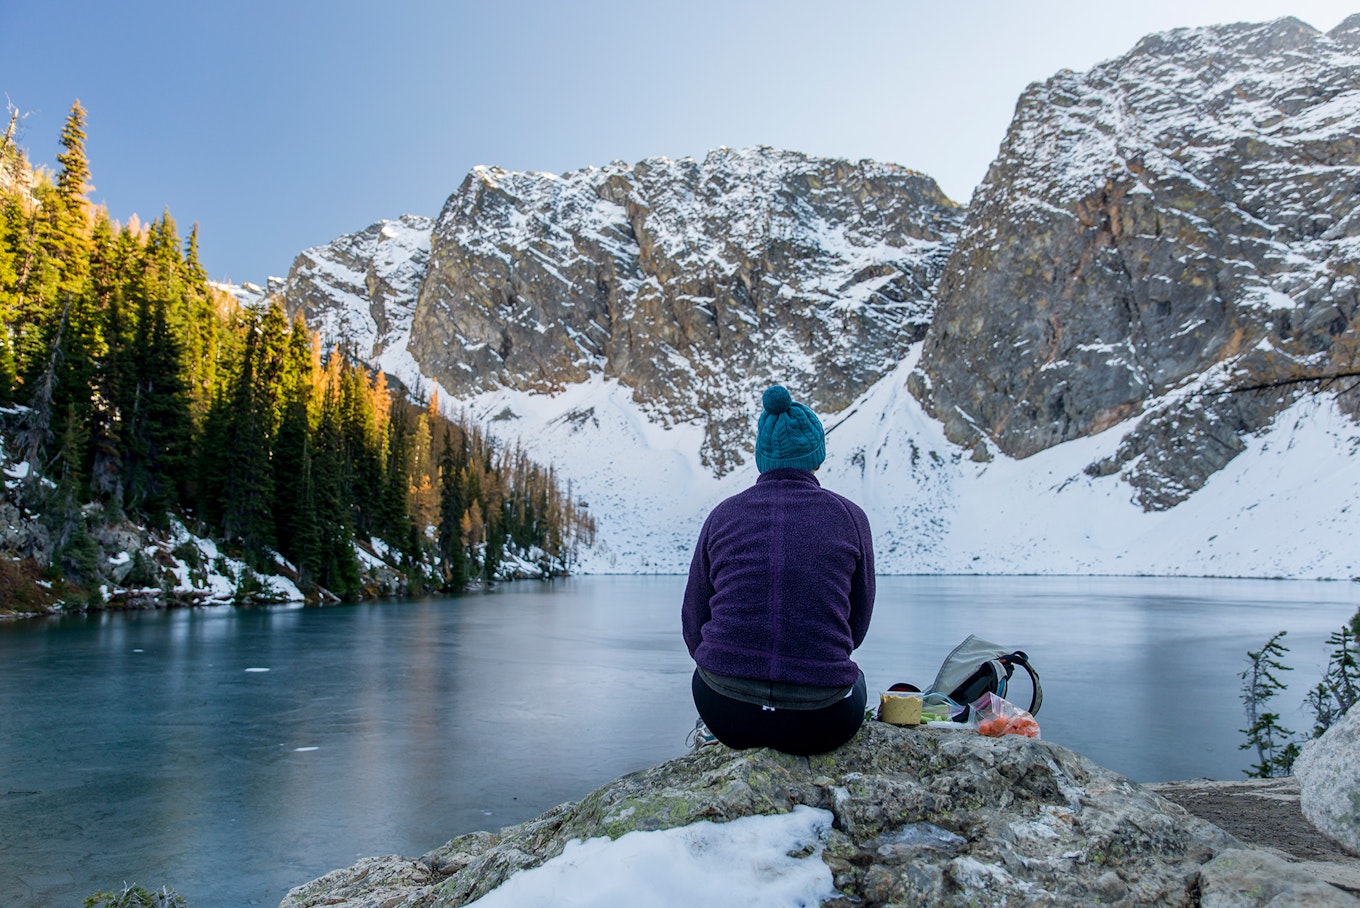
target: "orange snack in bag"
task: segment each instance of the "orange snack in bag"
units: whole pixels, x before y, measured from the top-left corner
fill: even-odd
[[[981,720],[978,724],[978,732],[986,736],[998,737],[1005,733],[1007,721],[1004,717],[998,716]]]
[[[1030,713],[1018,707],[1001,697],[989,692],[973,704],[976,717],[975,726],[980,734],[991,737],[999,737],[1010,734],[1033,738],[1040,737],[1039,724]]]

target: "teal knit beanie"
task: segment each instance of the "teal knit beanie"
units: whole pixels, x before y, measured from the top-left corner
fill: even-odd
[[[793,402],[791,395],[783,386],[775,385],[766,390],[762,396],[763,411],[759,418],[755,454],[756,464],[759,472],[782,468],[814,470],[825,460],[825,439],[822,424],[812,410],[802,404]]]

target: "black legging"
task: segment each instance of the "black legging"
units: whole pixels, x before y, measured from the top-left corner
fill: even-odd
[[[813,710],[773,709],[728,697],[709,688],[696,669],[692,679],[693,698],[700,717],[719,741],[735,749],[770,747],[783,752],[798,755],[821,754],[837,748],[851,739],[863,724],[867,697],[865,677],[861,671],[848,696],[830,706]]]

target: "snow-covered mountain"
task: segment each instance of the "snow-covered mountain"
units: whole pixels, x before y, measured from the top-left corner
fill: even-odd
[[[385,222],[299,256],[286,282],[285,297],[327,332],[347,333],[357,326],[362,347],[409,320],[407,349],[425,374],[454,398],[502,387],[550,393],[599,374],[626,384],[650,419],[665,425],[698,422],[705,430],[700,457],[719,474],[737,468],[749,455],[750,400],[776,377],[788,381],[819,408],[839,411],[868,385],[890,371],[927,329],[934,304],[930,295],[962,219],[962,209],[950,202],[930,178],[895,165],[822,159],[767,148],[714,150],[703,161],[658,159],[593,168],[561,176],[477,167],[447,202],[436,222]]]
[[[1360,16],[1324,35],[1295,20],[1179,31],[1148,37],[1127,55],[1084,74],[1062,73],[1027,90],[997,160],[964,215],[927,177],[892,165],[828,160],[764,148],[714,151],[704,161],[659,159],[556,176],[475,169],[434,220],[403,217],[301,254],[281,291],[330,340],[346,339],[375,362],[551,464],[596,516],[600,542],[580,567],[595,572],[684,571],[704,513],[755,478],[750,452],[761,389],[777,379],[820,410],[830,434],[822,481],[866,505],[883,572],[1039,572],[1338,577],[1360,574],[1350,541],[1360,528],[1357,394],[1308,382],[1236,394],[1230,389],[1354,365],[1357,243],[1354,186],[1360,183]]]
[[[292,265],[286,291],[290,312],[302,311],[310,328],[318,331],[327,346],[338,343],[351,345],[356,355],[369,360],[379,359],[389,348],[404,349],[410,336],[416,298],[426,273],[433,221],[425,217],[406,215],[396,220],[380,222],[361,232],[339,241],[302,252]]]
[[[1298,375],[1355,369],[1360,258],[1360,143],[1360,15],[1324,34],[1295,19],[1179,30],[1144,38],[1130,53],[1082,73],[1063,72],[1025,91],[999,154],[976,195],[938,291],[938,304],[914,389],[957,442],[989,444],[1017,458],[1136,419],[1138,424],[1112,456],[1091,467],[1096,472],[1122,472],[1146,508],[1169,508],[1189,497],[1312,386],[1257,387]],[[1342,406],[1354,414],[1357,400],[1348,394]]]
[[[826,416],[828,458],[818,475],[823,484],[865,505],[873,531],[880,573],[1035,573],[1344,578],[1360,574],[1354,539],[1360,531],[1360,428],[1329,393],[1304,398],[1247,441],[1245,450],[1185,502],[1166,510],[1144,510],[1134,499],[1136,491],[1118,474],[1092,476],[1086,466],[1116,452],[1132,424],[1047,449],[1021,461],[999,454],[989,462],[973,461],[970,450],[951,442],[906,388],[920,345],[898,367],[839,414]],[[597,547],[578,566],[585,573],[684,572],[701,522],[712,505],[755,480],[753,463],[717,478],[699,460],[702,428],[691,423],[666,428],[648,420],[625,386],[598,376],[553,395],[505,389],[474,396],[461,405],[503,437],[521,441],[535,459],[552,463],[596,516],[600,529]]]

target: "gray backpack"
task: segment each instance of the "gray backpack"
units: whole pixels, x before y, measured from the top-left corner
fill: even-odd
[[[1030,676],[1033,686],[1033,693],[1028,710],[1031,715],[1037,714],[1042,704],[1042,689],[1039,677],[1023,651],[1014,651],[970,635],[946,657],[933,684],[925,693],[941,693],[966,708],[959,721],[967,720],[969,713],[969,706],[988,691],[1006,699],[1008,683],[1017,665],[1022,666]]]

